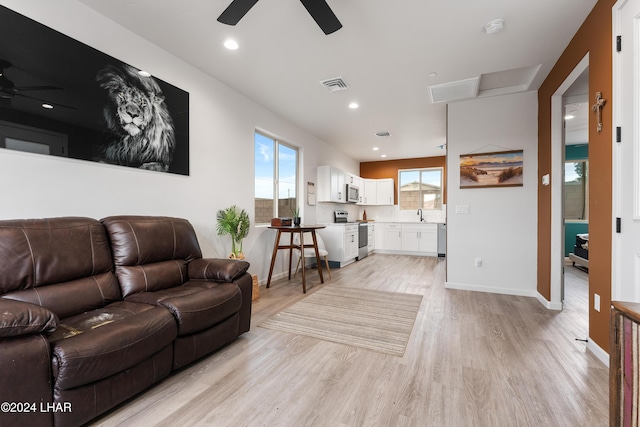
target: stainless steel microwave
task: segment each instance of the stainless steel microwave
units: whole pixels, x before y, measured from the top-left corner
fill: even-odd
[[[347,202],[354,203],[360,202],[359,197],[359,187],[352,184],[346,184],[346,188]]]

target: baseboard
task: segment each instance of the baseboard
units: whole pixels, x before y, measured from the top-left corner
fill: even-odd
[[[602,363],[608,367],[610,366],[610,361],[609,354],[596,344],[590,336],[587,343],[587,349],[597,357]]]
[[[289,272],[285,271],[277,274],[273,274],[272,277],[271,282],[287,277],[288,277],[288,273]],[[258,282],[259,286],[266,286],[267,280],[267,278],[262,278],[264,279],[259,279]],[[294,272],[292,270],[292,277]]]
[[[547,300],[544,296],[537,292],[536,295],[537,300],[546,308],[550,310],[556,310],[561,311],[563,308],[563,304],[560,302],[551,302]]]
[[[491,287],[475,285],[446,282],[444,288],[449,289],[465,290],[472,291],[501,294],[518,296],[535,297],[536,292],[534,290],[518,289]]]

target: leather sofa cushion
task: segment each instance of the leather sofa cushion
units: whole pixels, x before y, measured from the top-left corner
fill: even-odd
[[[51,332],[55,330],[58,324],[58,317],[50,311],[37,305],[0,298],[0,338],[13,337]]]
[[[16,291],[3,295],[4,298],[21,301],[46,307],[57,314],[59,318],[66,318],[81,313],[105,306],[111,303],[122,299],[119,286],[115,275],[111,272],[87,277],[59,284],[21,290]]]
[[[190,281],[179,287],[153,292],[145,292],[132,295],[127,297],[126,301],[145,303],[165,307],[172,313],[178,324],[178,335],[182,336],[198,332],[213,326],[233,315],[240,309],[242,302],[242,295],[237,285],[230,283],[225,283]]]
[[[244,274],[248,269],[250,265],[248,262],[240,260],[222,259],[197,259],[188,264],[188,275],[190,280],[212,280],[220,282],[232,282]]]
[[[187,220],[179,218],[148,216],[112,216],[101,220],[106,229],[110,239],[114,262],[116,267],[121,266],[147,264],[163,261],[181,259],[189,262],[194,259],[203,257],[193,228]]]
[[[171,260],[169,261],[159,262],[150,264],[127,266],[119,266],[117,270],[117,275],[123,297],[139,292],[151,292],[182,285],[187,279],[187,263],[182,260]]]
[[[113,265],[107,237],[104,229],[98,220],[87,218],[68,218],[61,218],[26,220],[0,220],[0,294],[21,289],[26,289],[64,282],[112,271]]]
[[[52,349],[52,368],[55,388],[66,390],[98,381],[123,371],[141,362],[170,344],[177,336],[176,322],[171,314],[164,308],[128,302],[116,302],[105,307],[65,319],[61,319],[59,327],[49,338]]]

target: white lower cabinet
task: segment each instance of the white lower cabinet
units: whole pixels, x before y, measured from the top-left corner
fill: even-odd
[[[378,228],[383,228],[382,241],[376,241],[376,251],[384,253],[401,253],[418,255],[437,256],[437,224],[429,223],[385,223],[383,224],[378,224]]]
[[[437,252],[437,224],[402,224],[402,250],[410,252],[433,253]]]
[[[318,234],[322,237],[327,251],[329,261],[333,263],[337,263],[339,267],[349,264],[355,261],[358,255],[358,224],[330,224],[324,229],[318,230]]]
[[[368,226],[368,242],[367,240],[368,246],[368,253],[369,253],[373,252],[376,246],[375,245],[375,226],[373,223],[369,223]]]
[[[402,231],[401,224],[392,223],[388,223],[383,225],[384,232],[383,239],[383,250],[395,250],[397,251],[402,250]]]

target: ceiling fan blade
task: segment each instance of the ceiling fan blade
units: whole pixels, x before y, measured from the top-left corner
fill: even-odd
[[[326,35],[328,35],[342,28],[342,25],[326,2],[325,0],[300,0],[310,14]]]
[[[14,90],[22,92],[23,91],[32,91],[53,90],[63,90],[63,88],[55,86],[48,85],[45,85],[41,86],[25,86],[15,87]]]
[[[258,0],[233,0],[230,4],[217,19],[220,22],[225,24],[234,26],[242,19],[247,12],[256,4]]]
[[[54,106],[66,108],[76,110],[79,108],[71,106],[70,106],[62,104],[39,98],[26,95],[19,93],[15,93],[16,96],[18,96],[38,101],[47,104]]]

